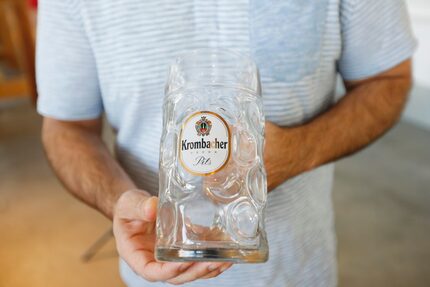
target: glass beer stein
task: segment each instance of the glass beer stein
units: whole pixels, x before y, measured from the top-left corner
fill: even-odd
[[[268,248],[264,225],[264,213],[267,192],[266,175],[263,162],[264,130],[264,119],[258,70],[255,64],[246,57],[228,50],[196,50],[182,55],[171,65],[165,91],[164,106],[163,131],[160,150],[159,191],[159,199],[157,223],[156,258],[161,261],[227,261],[239,263],[264,262],[268,257]]]

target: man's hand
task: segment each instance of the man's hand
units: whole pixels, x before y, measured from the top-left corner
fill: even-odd
[[[157,281],[165,281],[172,284],[181,284],[199,279],[205,279],[216,277],[231,266],[231,263],[211,262],[190,262],[184,263],[162,262],[157,262],[154,257],[155,239],[155,226],[157,203],[157,197],[151,197],[143,191],[135,190],[130,190],[121,195],[117,203],[115,209],[113,221],[113,227],[118,251],[121,256],[135,272],[147,280],[152,282]]]
[[[198,279],[215,277],[230,267],[230,263],[209,262],[191,263],[166,263],[156,262],[154,256],[155,234],[155,224],[157,199],[142,191],[137,190],[133,182],[119,164],[114,160],[101,139],[101,119],[82,121],[63,121],[45,118],[43,128],[43,140],[48,159],[61,180],[68,189],[73,194],[91,206],[95,207],[108,217],[113,219],[114,233],[120,256],[140,275],[150,281],[166,281],[173,284],[180,284]]]

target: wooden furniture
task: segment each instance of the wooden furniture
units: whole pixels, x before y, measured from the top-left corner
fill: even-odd
[[[0,69],[0,100],[5,97],[26,97],[30,96],[33,102],[36,102],[37,96],[35,74],[35,39],[34,18],[26,0],[0,0],[0,63],[2,66]],[[9,73],[5,72],[8,69]]]

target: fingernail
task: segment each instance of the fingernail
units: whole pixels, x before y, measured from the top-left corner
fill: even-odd
[[[152,206],[152,202],[151,204],[152,197],[150,197],[145,200],[143,208],[146,215],[150,210],[151,212]]]
[[[208,266],[208,270],[210,271],[214,271],[214,270],[218,269],[219,266],[216,264],[212,264]]]

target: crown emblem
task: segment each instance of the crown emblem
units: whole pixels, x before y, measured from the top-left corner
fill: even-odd
[[[212,127],[212,122],[209,120],[204,116],[202,116],[201,119],[196,122],[195,126],[197,133],[198,136],[208,136]]]

